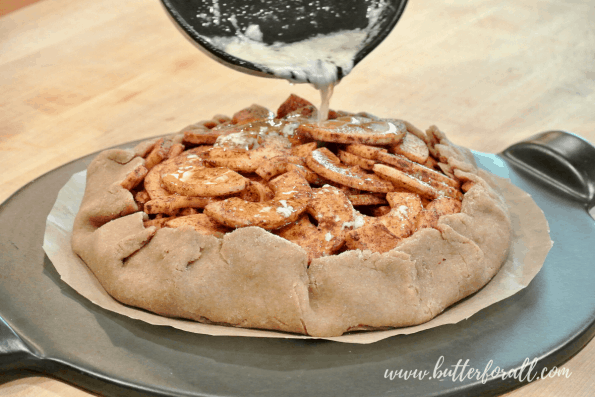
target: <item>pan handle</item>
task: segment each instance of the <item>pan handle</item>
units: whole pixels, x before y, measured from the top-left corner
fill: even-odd
[[[10,370],[29,368],[33,368],[39,360],[36,354],[32,351],[6,322],[1,316],[0,319],[0,374]]]
[[[584,139],[574,134],[563,131],[548,131],[536,135],[509,147],[501,155],[514,165],[555,188],[560,192],[584,203],[589,211],[595,206],[595,147]]]

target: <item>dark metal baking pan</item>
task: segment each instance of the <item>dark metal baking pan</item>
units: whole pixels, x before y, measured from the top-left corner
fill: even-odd
[[[440,357],[444,357],[443,370],[461,360],[469,360],[469,366],[483,371],[490,361],[506,371],[521,367],[526,358],[538,360],[533,372],[561,365],[588,343],[595,333],[595,273],[592,256],[595,245],[595,223],[588,213],[594,204],[595,148],[577,136],[554,130],[514,145],[499,155],[474,153],[480,166],[511,181],[531,195],[544,212],[549,223],[554,244],[541,271],[527,288],[457,324],[442,326],[418,333],[393,337],[368,345],[347,344],[321,340],[291,340],[197,335],[168,327],[154,326],[107,311],[85,300],[63,282],[41,248],[46,219],[59,190],[72,174],[86,168],[93,155],[74,161],[48,173],[25,186],[0,206],[0,371],[32,370],[62,379],[106,396],[154,395],[159,396],[308,396],[313,395],[370,396],[393,395],[405,396],[496,395],[528,383],[514,378],[495,378],[484,383],[475,379],[461,381],[429,379]],[[386,370],[427,370],[431,374],[423,380],[385,379]]]

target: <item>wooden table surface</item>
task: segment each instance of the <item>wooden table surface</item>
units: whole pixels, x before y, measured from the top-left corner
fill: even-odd
[[[31,180],[71,160],[125,142],[179,130],[186,125],[219,113],[230,114],[255,102],[274,109],[292,92],[318,103],[318,93],[308,85],[291,86],[285,81],[259,78],[234,72],[206,57],[182,37],[167,17],[157,0],[43,0],[0,17],[0,203]],[[501,0],[451,1],[412,0],[392,34],[337,87],[330,107],[406,119],[422,129],[436,123],[455,142],[483,152],[499,152],[511,144],[544,130],[561,129],[576,133],[594,144],[595,138],[595,8],[590,0]],[[595,341],[563,365],[572,375],[535,381],[513,392],[509,396],[592,396],[595,389]],[[66,383],[27,372],[0,375],[0,396],[86,396],[90,394]]]

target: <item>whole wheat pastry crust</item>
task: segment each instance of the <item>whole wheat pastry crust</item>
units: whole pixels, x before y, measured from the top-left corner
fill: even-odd
[[[240,327],[276,330],[321,337],[336,336],[355,330],[370,330],[417,325],[432,319],[451,305],[482,288],[496,274],[507,257],[511,238],[511,225],[506,203],[494,189],[487,174],[478,170],[470,152],[451,143],[433,126],[427,135],[401,121],[413,135],[427,138],[429,151],[445,175],[449,174],[463,185],[463,195],[459,213],[439,216],[433,227],[420,228],[408,237],[399,240],[394,248],[383,253],[354,249],[328,256],[313,255],[300,246],[260,227],[248,226],[233,230],[221,225],[210,225],[206,215],[190,216],[213,233],[206,235],[189,226],[155,228],[158,219],[152,220],[139,207],[144,200],[136,199],[129,189],[134,180],[131,176],[145,175],[156,155],[155,142],[144,143],[131,150],[110,149],[99,154],[88,167],[85,194],[74,224],[72,243],[73,251],[82,258],[109,294],[120,302],[166,316]],[[198,127],[186,131],[194,141],[211,138],[212,133]],[[170,148],[158,141],[159,150],[181,150],[178,145],[185,139],[180,133],[169,140]],[[360,153],[356,146],[344,153]],[[379,200],[368,194],[366,200]],[[389,208],[377,212],[387,215]],[[423,159],[429,156],[418,150]]]

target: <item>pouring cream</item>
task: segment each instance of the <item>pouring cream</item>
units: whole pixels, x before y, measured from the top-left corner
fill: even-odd
[[[205,38],[209,43],[236,58],[253,63],[275,77],[285,79],[293,83],[310,83],[321,92],[321,103],[318,114],[318,122],[323,121],[327,118],[330,100],[335,85],[353,69],[355,56],[375,34],[378,27],[378,20],[387,4],[386,0],[372,1],[365,16],[369,22],[364,29],[346,30],[329,34],[320,34],[304,40],[291,43],[277,42],[268,45],[262,40],[263,36],[260,26],[256,24],[252,24],[241,30],[234,15],[229,16],[228,20],[235,29],[234,36],[209,37]],[[222,18],[218,13],[213,12],[217,18]],[[215,11],[219,8],[214,6]]]

